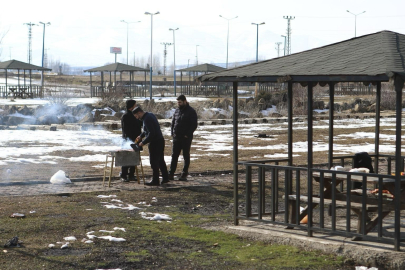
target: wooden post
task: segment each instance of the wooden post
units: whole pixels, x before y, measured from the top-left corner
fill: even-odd
[[[233,171],[234,193],[234,225],[239,225],[238,214],[238,163],[238,109],[238,103],[237,96],[238,84],[237,82],[233,82]]]

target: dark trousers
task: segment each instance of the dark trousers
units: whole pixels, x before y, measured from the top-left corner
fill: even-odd
[[[183,172],[188,174],[188,170],[190,165],[190,152],[192,140],[192,138],[184,138],[180,140],[176,139],[173,140],[172,153],[171,159],[170,174],[174,174],[176,170],[179,156],[181,152],[182,151],[183,151],[183,155],[184,161]]]
[[[121,177],[125,178],[125,177],[129,175],[130,176],[134,176],[135,172],[135,166],[122,166],[121,171]]]
[[[168,173],[166,165],[164,158],[164,152],[165,142],[163,138],[158,140],[150,142],[148,147],[149,149],[149,153],[150,163],[153,173],[153,175],[152,182],[157,183],[159,183],[159,169],[161,173],[163,180],[168,180]]]

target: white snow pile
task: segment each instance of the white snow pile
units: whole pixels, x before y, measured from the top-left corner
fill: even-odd
[[[114,198],[118,196],[116,195],[99,195],[96,197],[101,198],[110,198],[114,197]]]
[[[127,204],[127,206],[125,206],[121,200],[117,199],[112,199],[111,202],[99,202],[105,204],[104,207],[106,207],[108,209],[116,209],[133,210],[142,209],[131,204]],[[101,198],[115,198],[118,196],[114,195],[99,195],[96,197]],[[118,202],[118,205],[111,203],[113,202]]]
[[[141,217],[148,220],[160,221],[161,220],[171,221],[172,219],[169,215],[165,214],[154,213],[146,212],[148,213],[142,212],[140,213]]]
[[[273,113],[277,113],[277,109],[275,105],[272,105],[272,107],[270,107],[265,110],[261,110],[262,115],[264,116],[268,116]]]
[[[111,236],[101,236],[97,238],[101,239],[105,239],[113,242],[123,242],[127,240],[123,238],[119,238]]]
[[[118,209],[131,210],[129,211],[134,210],[135,210],[142,209],[131,204],[126,204],[128,205],[124,207],[122,204],[118,205],[110,204],[106,204],[103,206],[109,209]]]
[[[77,240],[75,236],[67,236],[69,237],[64,237],[64,240],[67,241],[76,241]]]
[[[51,177],[50,182],[53,184],[67,184],[72,183],[70,179],[66,177],[66,175],[64,171],[60,170],[57,172]]]

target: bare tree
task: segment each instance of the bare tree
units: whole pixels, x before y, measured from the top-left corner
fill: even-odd
[[[1,59],[2,52],[2,48],[3,50],[2,44],[3,40],[7,34],[9,30],[9,29],[5,30],[0,31],[0,61],[2,58]]]
[[[70,74],[71,70],[71,67],[66,63],[64,63],[59,60],[53,60],[51,57],[48,61],[48,68],[51,68],[53,72],[55,72],[59,74],[59,75],[66,74]]]

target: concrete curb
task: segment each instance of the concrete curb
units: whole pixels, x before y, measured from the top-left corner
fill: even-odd
[[[53,125],[30,125],[24,124],[13,126],[0,125],[0,130],[49,130],[53,131],[60,130],[87,130],[92,129],[117,130],[121,128],[121,122],[109,120],[105,122],[79,123],[51,124]],[[264,118],[245,118],[237,120],[239,124],[255,124],[268,123],[272,124],[289,122],[287,117],[266,117]],[[343,114],[339,115],[335,115],[334,120],[347,119],[371,119],[375,117],[375,114]],[[217,119],[213,120],[198,121],[198,126],[215,125],[231,125],[234,121],[231,119]],[[159,122],[161,126],[167,127],[171,127],[171,119],[160,119]],[[324,120],[328,120],[330,116],[326,115],[314,115],[314,121]],[[293,118],[293,122],[303,122],[307,120],[307,116],[298,116]],[[388,114],[382,114],[380,118],[396,118],[395,113],[390,113]]]

